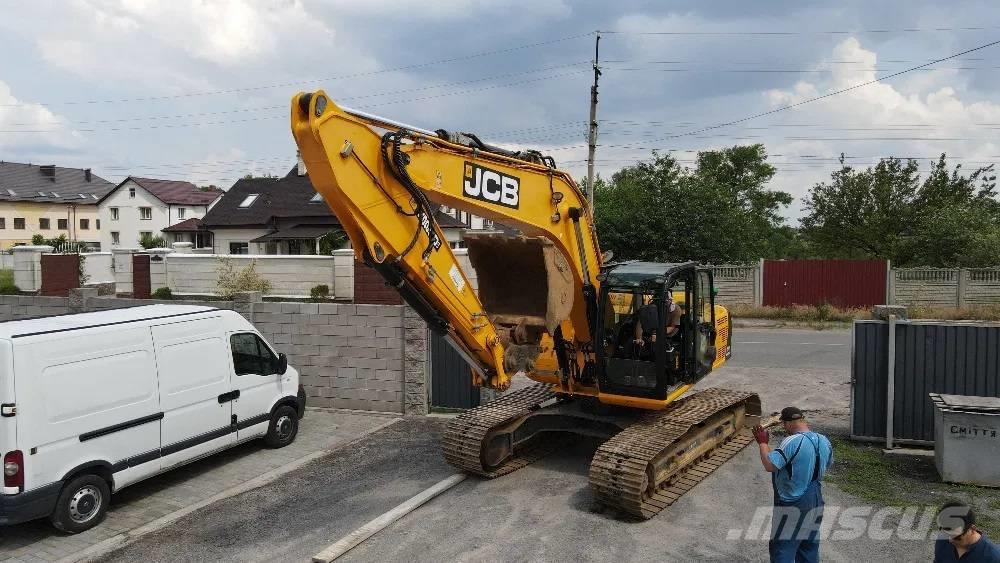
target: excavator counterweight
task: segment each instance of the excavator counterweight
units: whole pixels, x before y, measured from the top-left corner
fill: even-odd
[[[691,394],[691,387],[731,357],[729,314],[716,303],[711,270],[689,262],[666,264],[639,262],[604,263],[587,200],[571,176],[557,168],[554,159],[532,150],[515,151],[487,144],[473,134],[424,129],[338,106],[322,91],[294,96],[291,115],[292,131],[313,185],[337,216],[350,240],[356,257],[381,274],[434,331],[442,335],[469,362],[473,384],[507,390],[516,376],[537,382],[460,415],[449,424],[441,444],[447,461],[461,469],[490,478],[511,472],[540,457],[560,434],[581,434],[605,439],[591,465],[590,478],[596,497],[631,514],[648,519],[750,441],[747,428],[760,418],[760,400],[755,394],[714,388]],[[467,234],[465,241],[479,284],[476,292],[434,218],[440,205],[462,210],[503,225],[503,232]]]

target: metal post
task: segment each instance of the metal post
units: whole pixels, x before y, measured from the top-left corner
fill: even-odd
[[[887,379],[886,422],[886,449],[890,449],[894,448],[893,441],[894,430],[893,426],[894,408],[894,383],[896,339],[896,334],[897,316],[893,314],[888,316]]]
[[[589,119],[588,157],[587,172],[587,183],[588,201],[592,216],[594,215],[594,172],[598,125],[597,118],[598,88],[598,83],[601,73],[599,65],[599,42],[601,37],[599,31],[596,35],[595,48],[595,57],[593,61],[594,78],[594,82],[591,89],[591,95]]]
[[[890,260],[886,260],[886,275],[885,284],[886,288],[885,303],[887,305],[894,305],[894,299],[893,274]]]

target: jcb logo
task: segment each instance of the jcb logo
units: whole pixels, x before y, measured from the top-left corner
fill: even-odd
[[[469,197],[517,209],[519,205],[519,179],[466,161],[464,168],[464,194]]]

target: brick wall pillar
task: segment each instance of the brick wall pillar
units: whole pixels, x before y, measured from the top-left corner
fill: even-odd
[[[401,307],[403,318],[403,337],[404,415],[425,415],[429,412],[428,405],[427,373],[428,349],[427,326],[423,319],[409,306]]]

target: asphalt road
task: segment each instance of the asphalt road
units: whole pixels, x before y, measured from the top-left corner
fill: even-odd
[[[414,419],[394,424],[287,475],[268,485],[215,503],[102,558],[103,561],[130,562],[173,561],[309,561],[311,556],[356,528],[453,473],[440,454],[438,443],[444,421],[440,419]]]
[[[341,561],[687,561],[694,560],[767,561],[767,541],[740,536],[752,524],[756,508],[769,511],[771,500],[769,477],[761,468],[754,448],[747,448],[659,516],[645,522],[632,522],[596,505],[589,489],[587,471],[596,442],[572,439],[561,450],[513,474],[492,481],[470,478],[347,553]],[[443,421],[432,419],[408,419],[364,438],[360,443],[292,473],[272,485],[219,502],[112,554],[107,561],[304,560],[369,520],[452,473],[441,458],[437,442]],[[845,429],[848,392],[849,333],[802,330],[741,329],[733,361],[702,384],[753,389],[761,394],[766,410],[776,410],[787,404],[798,404],[826,426]],[[926,560],[928,543],[894,539],[878,541],[863,537],[846,541],[827,541],[823,548],[824,561]],[[858,501],[828,485],[825,490],[828,506],[858,506]],[[729,539],[732,530],[743,539]]]

